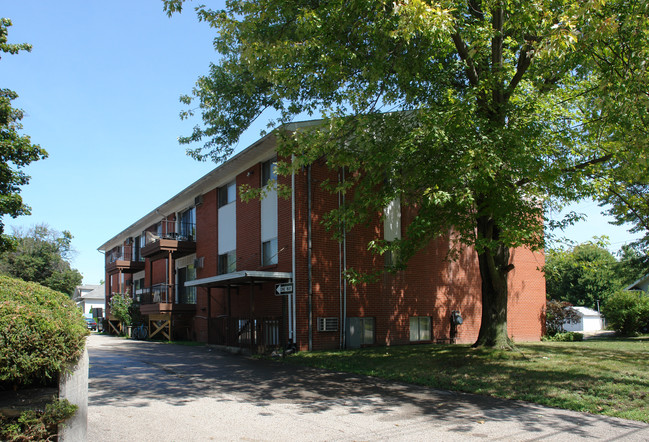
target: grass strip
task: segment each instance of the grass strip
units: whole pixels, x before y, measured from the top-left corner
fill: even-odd
[[[416,345],[368,348],[351,350],[300,352],[283,359],[289,363],[372,376],[447,390],[459,391],[526,401],[549,406],[649,422],[649,336],[640,338],[588,340],[580,342],[549,342],[517,343],[518,352],[482,348],[474,349],[467,345]]]

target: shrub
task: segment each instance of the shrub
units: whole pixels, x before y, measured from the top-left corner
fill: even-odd
[[[577,323],[579,320],[579,314],[572,308],[572,304],[564,301],[548,300],[546,303],[546,332],[549,337],[564,332],[564,323]]]
[[[557,333],[551,336],[545,336],[541,339],[544,341],[560,342],[564,342],[583,341],[584,335],[578,332],[564,332],[562,333]]]
[[[81,313],[68,296],[35,283],[30,283],[0,275],[0,385],[16,388],[33,385],[49,385],[55,383],[66,363],[77,361],[83,351],[88,330]]]
[[[603,312],[609,326],[616,331],[623,335],[632,335],[636,334],[649,323],[649,297],[645,292],[621,290],[609,297],[603,306]]]
[[[52,436],[57,434],[58,430],[58,425],[74,415],[78,407],[65,399],[61,400],[56,399],[51,403],[46,405],[45,410],[29,410],[22,413],[19,418],[11,419],[0,414],[0,440],[7,441],[51,440]]]
[[[132,299],[128,294],[123,294],[115,293],[111,298],[109,303],[110,309],[111,314],[117,318],[121,322],[126,326],[130,326],[132,323],[132,317],[131,313]]]

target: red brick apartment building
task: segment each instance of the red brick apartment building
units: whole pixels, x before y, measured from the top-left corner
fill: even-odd
[[[291,186],[292,196],[286,200],[272,190],[263,198],[244,203],[238,195],[240,185],[261,186],[274,177],[273,162],[276,158],[275,137],[268,134],[179,193],[100,246],[106,257],[106,299],[114,293],[130,293],[138,304],[151,335],[260,349],[295,343],[298,349],[328,349],[427,342],[448,342],[451,338],[451,312],[458,311],[464,320],[455,333],[455,342],[470,343],[477,338],[481,314],[481,285],[476,252],[468,247],[454,263],[445,260],[449,244],[444,240],[435,240],[411,260],[407,269],[396,274],[386,273],[379,282],[354,286],[344,281],[344,269],[374,270],[383,268],[385,259],[367,252],[367,242],[374,237],[398,238],[408,219],[401,220],[402,206],[397,200],[387,209],[385,219],[370,228],[355,228],[339,243],[319,223],[324,213],[340,204],[340,198],[321,189],[318,183],[333,174],[317,161],[311,168],[287,177],[278,177],[281,183]],[[544,255],[521,248],[511,252],[515,269],[510,274],[509,333],[516,341],[541,339],[546,284],[540,269],[544,263]]]

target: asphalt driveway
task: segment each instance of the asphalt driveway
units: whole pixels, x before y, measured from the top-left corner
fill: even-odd
[[[394,440],[413,441],[443,440],[448,441],[485,439],[494,440],[649,440],[649,424],[543,407],[525,403],[500,400],[473,395],[441,391],[405,384],[386,382],[368,377],[335,373],[230,355],[205,347],[191,347],[129,340],[93,334],[88,341],[90,361],[88,441],[188,441],[211,440],[280,441]]]

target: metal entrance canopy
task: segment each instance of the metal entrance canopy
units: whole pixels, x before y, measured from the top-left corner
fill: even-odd
[[[257,284],[268,282],[287,282],[292,280],[292,273],[288,272],[245,271],[239,271],[185,282],[185,287],[225,288],[231,286]]]

